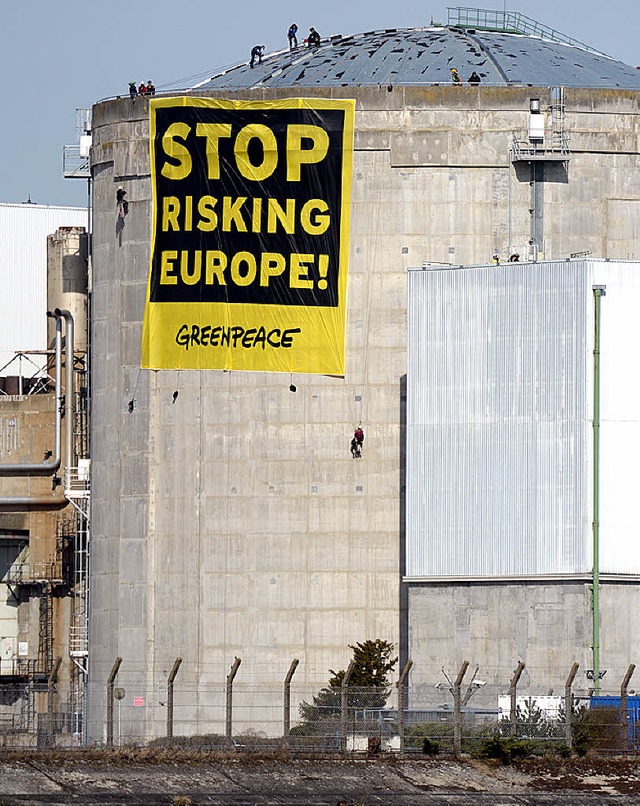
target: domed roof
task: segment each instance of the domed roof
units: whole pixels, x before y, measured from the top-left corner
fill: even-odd
[[[519,85],[640,89],[640,70],[588,49],[531,35],[453,27],[427,27],[429,28],[390,29],[347,36],[338,35],[322,40],[319,47],[310,48],[303,45],[293,50],[288,49],[264,55],[262,63],[250,68],[248,62],[226,70],[198,84],[197,89],[239,89],[259,87],[367,86],[378,85],[430,85],[451,83],[451,68],[456,68],[464,83],[475,70],[484,85],[499,86]]]

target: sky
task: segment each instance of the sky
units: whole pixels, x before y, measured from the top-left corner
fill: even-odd
[[[34,0],[4,4],[0,40],[0,70],[5,77],[4,104],[0,127],[0,202],[19,203],[29,199],[40,204],[86,206],[88,188],[84,180],[63,179],[62,153],[64,144],[77,144],[76,108],[88,108],[100,100],[126,93],[128,81],[152,80],[159,91],[186,88],[224,68],[247,60],[253,44],[265,44],[267,53],[287,46],[286,31],[294,20],[303,33],[312,25],[323,35],[349,34],[387,28],[417,27],[447,21],[447,6],[407,0],[386,1],[326,0],[303,11],[305,4],[281,0],[222,3],[218,0],[136,0],[120,4],[99,4],[92,0],[63,0],[57,3]],[[539,0],[535,3],[477,3],[474,7],[518,12],[634,67],[640,64],[637,45],[640,26],[640,1],[621,0],[607,10],[599,0]]]

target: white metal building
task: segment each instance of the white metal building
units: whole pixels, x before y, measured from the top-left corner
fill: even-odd
[[[407,578],[503,578],[583,575],[592,571],[592,532],[594,285],[607,286],[602,302],[601,349],[601,570],[606,573],[640,575],[640,543],[637,538],[639,501],[635,492],[640,460],[640,379],[635,369],[637,345],[640,341],[640,264],[575,259],[571,261],[410,271],[409,280],[407,500]]]
[[[47,291],[47,236],[53,233],[60,227],[87,227],[88,214],[86,208],[61,207],[32,204],[14,204],[0,203],[0,275],[2,279],[3,293],[0,298],[0,375],[17,375],[17,370],[3,370],[7,363],[12,360],[16,351],[41,350],[46,347],[47,339],[46,303]]]
[[[442,639],[431,637],[431,652],[447,645],[485,667],[518,655],[542,667],[553,653],[591,667],[592,633],[592,574],[598,566],[604,601],[600,617],[604,663],[620,671],[635,651],[639,637],[630,617],[640,577],[637,482],[640,458],[640,382],[635,366],[640,333],[640,263],[576,259],[539,263],[462,267],[429,266],[409,271],[408,344],[406,580],[409,584],[410,651],[415,658],[424,652],[420,624],[447,623],[451,629]],[[596,295],[601,288],[599,321],[599,450],[594,448]],[[594,476],[599,480],[599,550],[594,554]]]

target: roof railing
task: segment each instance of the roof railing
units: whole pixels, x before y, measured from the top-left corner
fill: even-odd
[[[448,17],[448,26],[488,31],[536,36],[549,41],[557,42],[577,47],[602,56],[607,55],[573,38],[569,37],[518,12],[483,9],[467,7],[447,7]]]

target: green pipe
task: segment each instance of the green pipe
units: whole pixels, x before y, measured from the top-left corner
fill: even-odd
[[[594,300],[594,339],[593,362],[594,379],[593,418],[593,583],[592,600],[593,622],[593,670],[595,695],[598,695],[600,684],[600,634],[599,545],[599,498],[600,442],[600,354],[601,298],[606,293],[605,286],[593,286]]]

